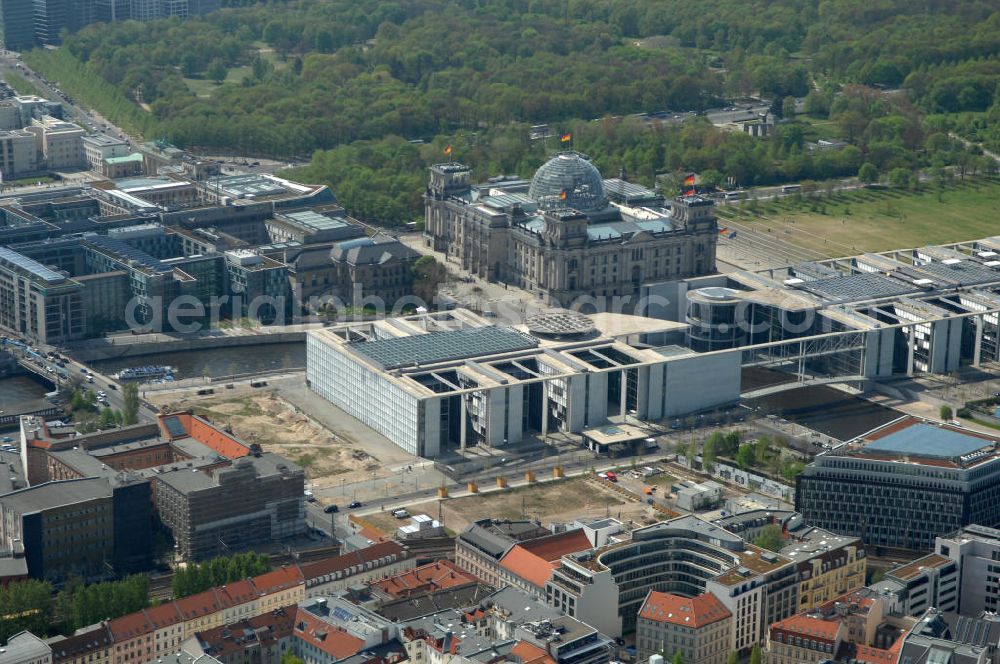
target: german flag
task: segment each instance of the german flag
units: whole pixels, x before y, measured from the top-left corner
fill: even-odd
[[[563,189],[565,190],[560,191],[559,198],[564,201],[567,199],[568,194],[567,190]]]
[[[684,187],[693,187],[696,182],[696,178],[694,174],[690,174],[684,178],[683,183]]]
[[[453,148],[450,144],[445,147],[443,151],[445,156],[449,156],[452,154]]]
[[[694,196],[696,193],[695,189],[691,188],[693,189],[688,190],[683,194],[686,196]]]
[[[566,143],[571,142],[572,138],[572,134],[570,133],[565,133],[561,135],[560,140],[561,143]]]

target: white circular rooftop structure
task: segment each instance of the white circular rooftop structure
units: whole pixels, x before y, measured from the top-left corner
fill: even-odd
[[[573,151],[567,151],[557,155],[541,166],[536,172],[530,184],[528,195],[543,209],[552,209],[571,208],[585,212],[604,209],[607,205],[602,176],[586,155]]]
[[[534,336],[552,338],[567,338],[587,336],[595,332],[594,324],[588,316],[572,311],[557,311],[548,313],[539,314],[528,318],[525,322],[529,332]]]

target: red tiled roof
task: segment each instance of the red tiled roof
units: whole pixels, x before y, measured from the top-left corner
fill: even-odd
[[[214,589],[215,588],[173,601],[184,620],[187,621],[217,612],[223,609]]]
[[[563,555],[590,549],[592,545],[581,528],[531,540],[514,545],[500,560],[500,566],[539,588],[543,588]]]
[[[115,642],[124,642],[139,636],[152,633],[159,629],[182,622],[184,622],[173,601],[159,606],[144,609],[112,620],[107,624]]]
[[[335,572],[348,570],[352,566],[376,560],[388,556],[395,555],[397,561],[404,559],[404,550],[398,543],[391,541],[377,543],[363,549],[306,564],[300,566],[304,579],[309,580],[327,575]]]
[[[478,582],[476,577],[462,570],[450,561],[440,560],[392,577],[370,583],[391,597],[406,597],[416,593],[430,592]]]
[[[798,614],[772,624],[771,629],[772,638],[776,633],[782,633],[787,636],[798,637],[804,637],[825,644],[835,645],[838,632],[842,623],[834,621],[829,621],[816,617]]]
[[[256,598],[257,594],[251,582],[247,580],[242,580],[234,582],[215,588],[215,595],[220,605],[224,608],[229,608],[249,602]]]
[[[338,660],[352,656],[362,650],[364,646],[363,640],[354,636],[342,629],[327,623],[316,617],[307,610],[299,608],[296,614],[294,635]]]
[[[273,594],[304,583],[304,577],[302,571],[296,566],[290,566],[278,569],[253,578],[251,583],[260,595]]]
[[[524,641],[520,641],[511,649],[511,654],[515,657],[523,664],[556,664],[555,660],[543,649],[533,644]]]
[[[639,616],[646,619],[659,622],[675,624],[695,628],[702,627],[731,617],[731,613],[712,593],[704,593],[693,598],[687,598],[673,594],[654,591],[650,591],[640,609]]]
[[[266,647],[281,639],[291,637],[296,615],[296,605],[290,605],[265,614],[247,619],[231,624],[196,633],[196,637],[202,650],[213,657],[223,659],[248,647],[262,646]],[[251,630],[257,638],[247,641],[245,630]]]

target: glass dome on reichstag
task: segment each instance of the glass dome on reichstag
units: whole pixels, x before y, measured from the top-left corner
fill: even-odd
[[[544,164],[536,171],[529,188],[528,196],[537,202],[542,209],[571,208],[585,212],[604,209],[607,205],[601,174],[586,155],[573,151],[567,151],[557,155]]]

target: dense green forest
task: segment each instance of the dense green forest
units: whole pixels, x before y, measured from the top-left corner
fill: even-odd
[[[198,19],[92,26],[66,39],[62,50],[29,52],[27,62],[131,130],[189,147],[285,156],[313,154],[313,163],[295,176],[330,183],[347,208],[366,218],[391,223],[418,218],[426,165],[440,159],[444,144],[455,145],[455,157],[473,166],[480,177],[504,172],[529,175],[554,146],[528,140],[528,127],[539,122],[574,132],[574,146],[589,153],[606,174],[624,166],[633,178],[651,185],[655,173],[691,168],[744,185],[855,175],[867,163],[866,175],[963,162],[976,169],[976,156],[948,137],[950,131],[1000,148],[995,99],[1000,71],[1000,13],[995,2],[954,0],[707,0],[698,5],[672,0],[291,0],[241,4]],[[765,141],[717,130],[698,116],[675,126],[651,125],[625,115],[655,111],[699,111],[752,94],[773,99],[776,114],[791,113],[785,97],[806,97],[807,117],[797,117]],[[839,151],[809,151],[805,143],[820,137],[844,139],[851,146]]]

